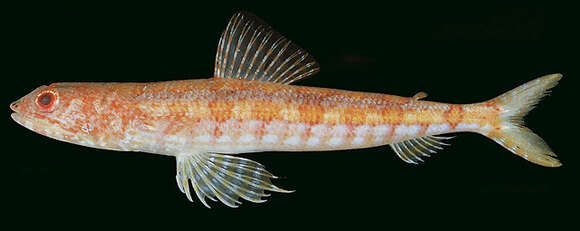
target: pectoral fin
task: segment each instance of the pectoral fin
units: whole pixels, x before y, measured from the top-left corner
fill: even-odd
[[[189,155],[183,155],[177,156],[177,169],[176,180],[181,191],[186,194],[187,198],[193,202],[190,191],[189,182],[191,182],[191,187],[195,192],[198,198],[206,207],[210,208],[205,199],[206,197],[214,201],[218,200],[230,207],[238,207],[240,197],[246,200],[257,203],[266,202],[263,198],[269,196],[265,191],[270,191],[288,193],[293,191],[284,190],[277,187],[271,183],[270,178],[275,178],[277,177],[265,170],[264,166],[252,160],[226,155],[211,153],[197,153]]]

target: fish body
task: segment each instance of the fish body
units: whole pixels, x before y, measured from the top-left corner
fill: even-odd
[[[354,149],[388,145],[405,162],[416,164],[447,145],[444,141],[450,138],[438,135],[459,132],[475,132],[492,139],[516,154],[532,162],[546,166],[559,166],[560,162],[541,138],[523,126],[522,118],[562,76],[558,74],[544,76],[488,101],[471,104],[453,104],[425,101],[426,93],[420,92],[411,98],[383,94],[289,85],[293,82],[318,72],[318,64],[303,50],[270,28],[254,16],[246,13],[238,13],[232,18],[220,40],[213,78],[146,83],[58,83],[40,87],[12,104],[12,118],[21,125],[43,135],[63,141],[95,148],[123,151],[136,151],[173,156],[177,159],[177,181],[180,189],[191,200],[190,188],[194,190],[199,200],[208,207],[205,199],[219,200],[230,207],[237,207],[240,198],[255,202],[264,202],[265,191],[289,192],[273,185],[269,179],[277,178],[258,163],[231,154],[271,151],[317,151]]]
[[[240,153],[270,151],[315,151],[363,148],[396,143],[413,138],[461,131],[488,132],[499,125],[498,121],[486,118],[496,118],[497,111],[488,105],[459,105],[424,101],[416,98],[370,93],[289,85],[237,79],[212,78],[207,79],[143,83],[57,83],[47,87],[63,93],[69,91],[71,99],[64,98],[66,110],[62,110],[63,114],[56,116],[54,121],[71,132],[64,140],[96,148],[129,151],[141,151],[175,156],[193,151],[202,151],[224,153]],[[57,139],[61,134],[47,135]]]

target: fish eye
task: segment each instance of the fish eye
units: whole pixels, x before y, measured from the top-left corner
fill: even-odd
[[[39,94],[38,95],[36,99],[36,103],[41,109],[46,110],[50,110],[57,100],[57,94],[53,91],[44,91]]]

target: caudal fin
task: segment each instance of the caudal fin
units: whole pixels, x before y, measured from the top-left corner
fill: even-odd
[[[533,163],[549,167],[557,167],[562,165],[556,158],[556,155],[549,147],[543,139],[524,126],[523,117],[539,102],[541,98],[549,93],[549,89],[557,85],[558,81],[562,78],[562,74],[551,74],[535,79],[501,95],[487,102],[495,105],[500,109],[501,113],[499,117],[501,125],[500,129],[489,133],[488,137],[492,139],[513,153]]]

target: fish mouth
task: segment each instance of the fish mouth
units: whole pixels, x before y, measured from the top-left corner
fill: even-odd
[[[18,108],[21,100],[19,100],[21,99],[17,100],[11,103],[10,106],[9,106],[12,111],[17,112],[18,112]]]

